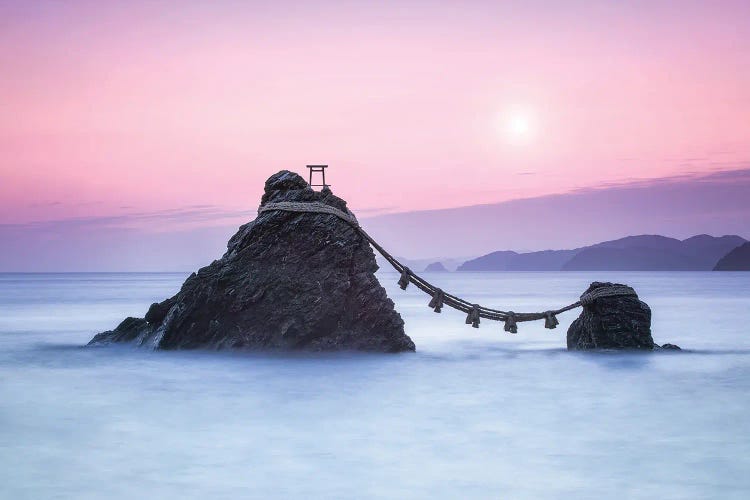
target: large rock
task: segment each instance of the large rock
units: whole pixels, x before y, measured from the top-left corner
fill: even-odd
[[[568,350],[623,349],[650,350],[662,348],[654,342],[651,332],[651,311],[648,305],[639,299],[633,290],[625,285],[609,283],[593,282],[582,296],[583,310],[579,317],[571,323],[567,333],[567,346]],[[600,292],[613,289],[613,287],[630,290],[630,295],[607,295]],[[664,344],[665,349],[680,349],[672,344]],[[603,295],[586,301],[589,296]]]
[[[404,323],[374,275],[377,268],[373,252],[361,235],[346,222],[332,214],[267,211],[242,227],[229,241],[227,251],[222,258],[192,274],[185,282],[177,295],[150,307],[143,319],[127,318],[114,330],[97,334],[89,345],[126,341],[158,349],[231,348],[260,349],[353,350],[389,352],[414,351],[414,343],[404,332]],[[320,192],[313,191],[299,174],[282,171],[267,179],[261,205],[272,202],[321,202],[346,212],[346,202],[332,194],[327,188]]]

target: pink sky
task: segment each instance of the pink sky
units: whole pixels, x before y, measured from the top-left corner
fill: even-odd
[[[742,168],[750,158],[750,2],[638,2],[273,2],[116,2],[19,2],[0,3],[0,224],[122,214],[208,205],[234,210],[256,207],[265,178],[283,167],[302,172],[306,163],[329,163],[333,189],[362,214],[462,206],[558,193],[609,182]],[[529,120],[529,135],[519,138],[507,133],[506,123],[519,115]]]

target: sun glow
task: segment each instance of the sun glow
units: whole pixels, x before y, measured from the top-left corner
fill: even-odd
[[[531,116],[527,111],[517,111],[507,112],[501,115],[500,122],[501,133],[507,141],[518,144],[528,142],[533,138],[535,130],[534,122]]]
[[[521,115],[516,115],[511,118],[508,123],[508,132],[514,135],[518,135],[519,136],[528,134],[530,130],[530,124],[527,116]]]

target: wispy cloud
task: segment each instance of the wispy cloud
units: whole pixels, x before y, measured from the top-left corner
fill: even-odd
[[[0,227],[8,228],[41,230],[48,229],[57,230],[79,228],[135,228],[160,231],[191,226],[209,226],[221,223],[243,223],[254,218],[256,214],[255,209],[233,209],[215,205],[198,204],[153,211],[138,211],[121,214],[94,216],[74,217],[14,224],[0,224]],[[552,196],[578,195],[604,192],[636,190],[672,186],[683,188],[687,185],[728,184],[747,183],[750,190],[750,168],[735,170],[722,170],[708,174],[688,171],[682,174],[663,178],[629,178],[576,189],[567,193]],[[398,211],[398,206],[358,207],[355,213],[371,217]],[[535,172],[520,172],[516,175],[535,175]],[[51,202],[46,205],[56,205],[61,202]],[[133,208],[124,205],[123,209]]]
[[[172,229],[176,227],[213,225],[222,221],[238,220],[237,221],[247,220],[255,217],[255,211],[246,209],[228,209],[211,205],[193,205],[184,207],[154,211],[145,211],[111,215],[77,217],[13,224],[2,224],[0,227],[22,229],[32,229],[41,230],[45,229],[104,228],[136,228],[161,230]]]
[[[392,212],[400,208],[396,206],[385,206],[383,207],[373,207],[359,208],[355,210],[357,214],[363,214],[371,215]]]
[[[256,218],[256,209],[231,209],[215,205],[187,205],[189,206],[153,211],[142,211],[120,214],[92,216],[73,217],[21,223],[0,224],[0,228],[33,229],[39,230],[50,229],[57,230],[79,228],[132,228],[149,229],[160,231],[188,226],[210,226],[222,223],[235,223],[240,224]],[[360,208],[356,209],[356,213],[369,216],[392,212],[398,209],[397,205]],[[133,206],[123,206],[122,209],[131,209]]]
[[[398,254],[413,257],[432,255],[476,255],[499,249],[525,249],[570,248],[631,234],[652,233],[683,238],[702,233],[750,236],[750,168],[702,174],[690,173],[659,179],[634,178],[560,194],[449,209],[383,214],[394,208],[389,206],[369,207],[354,210],[370,234]],[[255,210],[233,209],[212,205],[192,205],[170,209],[91,217],[80,217],[29,223],[0,225],[0,270],[163,270],[167,269],[190,270],[209,262],[223,251],[227,240],[239,225],[255,217]]]
[[[49,202],[39,202],[31,203],[27,204],[27,207],[31,208],[46,207],[57,206],[62,205],[62,202],[58,201],[51,201]]]
[[[656,186],[683,185],[690,182],[724,184],[739,181],[750,181],[750,168],[737,169],[719,170],[708,174],[704,171],[699,172],[695,171],[687,171],[680,174],[668,177],[656,178],[628,178],[617,181],[602,183],[595,186],[584,187],[573,190],[571,193],[588,193],[601,190],[618,189],[642,189]],[[747,166],[749,162],[739,162],[742,166]]]
[[[440,248],[447,255],[479,254],[500,249],[525,249],[570,248],[633,234],[661,234],[682,238],[704,233],[717,235],[736,234],[747,238],[750,234],[750,168],[705,174],[689,173],[658,179],[643,179],[635,178],[578,189],[567,193],[513,200],[499,203],[429,211],[419,211],[377,216],[363,221],[369,232],[385,245],[399,249],[402,255],[414,256],[434,254],[434,247]]]

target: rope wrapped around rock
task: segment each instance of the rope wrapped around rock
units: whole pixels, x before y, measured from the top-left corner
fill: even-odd
[[[258,210],[258,215],[271,211],[278,211],[327,214],[335,216],[347,223],[362,235],[364,239],[385,258],[400,275],[398,283],[403,290],[411,283],[432,297],[429,306],[438,314],[444,305],[448,306],[467,314],[466,323],[478,329],[481,318],[503,322],[505,331],[513,334],[517,333],[517,323],[530,321],[545,320],[545,328],[554,329],[559,323],[556,316],[564,312],[592,304],[597,298],[621,296],[638,296],[630,286],[618,285],[597,288],[581,296],[579,301],[561,308],[539,312],[520,313],[490,308],[471,303],[457,296],[450,294],[431,284],[402,264],[374,240],[359,224],[355,216],[349,211],[343,211],[321,202],[279,202],[262,205]]]

